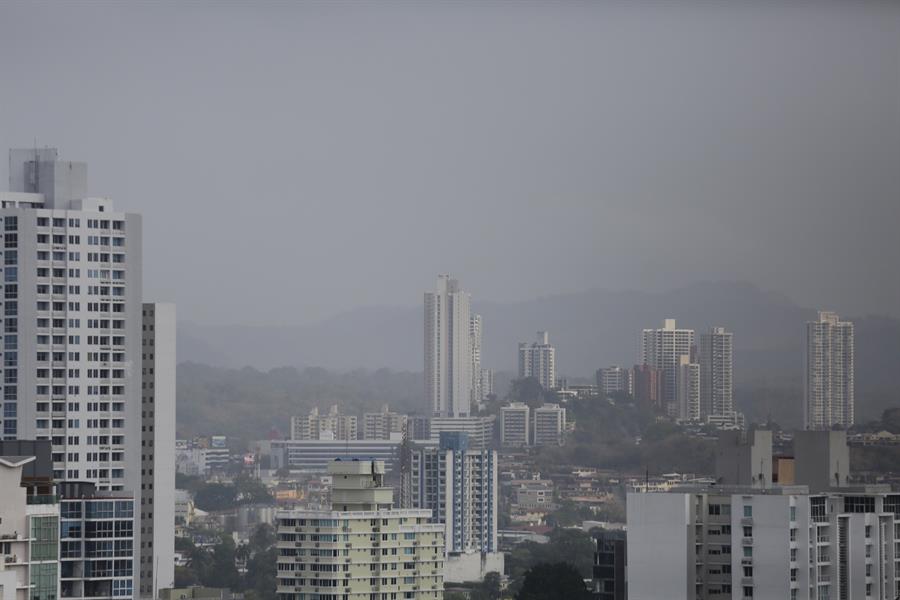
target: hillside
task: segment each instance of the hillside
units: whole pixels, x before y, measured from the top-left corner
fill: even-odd
[[[514,371],[517,342],[530,340],[537,329],[547,329],[557,349],[560,375],[590,378],[598,367],[610,364],[635,363],[640,329],[657,326],[665,317],[676,317],[680,325],[700,331],[714,325],[723,325],[735,333],[735,364],[736,396],[748,415],[759,420],[768,416],[789,425],[799,422],[804,323],[815,315],[814,309],[797,306],[783,295],[767,292],[747,283],[702,283],[665,293],[592,291],[552,296],[513,304],[475,303],[473,309],[484,316],[485,335],[483,364],[501,371]],[[320,367],[334,372],[383,369],[415,373],[421,372],[422,320],[420,307],[366,307],[339,315],[308,327],[202,327],[186,323],[179,324],[179,360],[233,368]],[[900,355],[900,321],[886,317],[850,317],[857,325],[857,401],[860,420],[876,418],[885,407],[900,403],[900,394],[891,367]],[[421,395],[421,386],[404,392],[408,396]]]

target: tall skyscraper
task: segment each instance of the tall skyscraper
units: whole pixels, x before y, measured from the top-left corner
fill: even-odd
[[[479,406],[483,401],[481,358],[482,336],[483,331],[482,326],[482,316],[475,314],[470,316],[470,342],[472,359],[471,374],[472,380],[471,389],[470,406]]]
[[[700,339],[699,359],[700,369],[700,413],[702,419],[710,416],[725,417],[733,416],[734,412],[733,391],[733,334],[720,327],[712,327],[709,332],[701,334]]]
[[[556,358],[555,349],[549,342],[549,334],[545,331],[538,331],[537,340],[531,344],[525,343],[519,343],[519,378],[535,377],[545,390],[554,389],[556,385]]]
[[[135,506],[146,507],[152,497],[154,510],[130,517],[134,524],[133,571],[114,588],[90,585],[94,597],[111,596],[124,600],[138,595],[140,548],[148,548],[156,532],[172,526],[155,520],[172,514],[165,506],[174,493],[155,487],[168,481],[154,478],[152,491],[145,469],[165,463],[173,445],[167,440],[173,428],[158,426],[171,415],[151,408],[141,389],[150,381],[174,381],[174,371],[165,373],[170,361],[145,358],[147,337],[143,333],[142,274],[142,224],[140,215],[114,211],[112,200],[88,196],[86,163],[59,160],[56,148],[16,150],[10,152],[10,192],[0,192],[0,215],[3,225],[3,323],[2,436],[8,440],[51,440],[52,477],[58,482],[76,481],[92,485],[97,494],[131,498]],[[155,547],[154,576],[173,572],[170,561],[174,548]],[[174,416],[174,387],[162,385]],[[143,377],[137,367],[154,369],[154,378]],[[152,459],[148,459],[147,442],[153,443]]]
[[[803,409],[806,429],[828,429],[835,425],[848,427],[854,424],[855,395],[854,390],[854,326],[852,322],[842,321],[836,313],[823,311],[818,313],[818,320],[807,323],[805,363],[806,370]]]
[[[384,482],[385,466],[380,460],[336,459],[328,464],[328,472],[333,480],[331,510],[291,510],[277,512],[277,595],[280,600],[316,599],[323,600],[395,599],[436,600],[443,597],[444,527],[430,522],[431,511],[393,508],[393,492]]]
[[[675,319],[665,319],[662,328],[654,329],[644,329],[642,333],[641,356],[641,364],[659,369],[663,375],[661,403],[670,416],[678,417],[677,393],[677,381],[676,377],[681,356],[690,356],[692,347],[694,343],[694,331],[689,329],[677,329]]]
[[[472,366],[473,362],[471,345],[470,298],[469,294],[461,290],[458,281],[442,274],[438,279],[435,291],[424,293],[424,368],[425,392],[430,411],[436,416],[445,417],[468,416],[471,410]]]

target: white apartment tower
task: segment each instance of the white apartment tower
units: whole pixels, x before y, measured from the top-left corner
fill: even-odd
[[[174,587],[175,467],[176,358],[176,315],[174,303],[144,303],[142,310],[142,428],[141,455],[142,493],[140,501],[140,528],[144,534],[140,540],[139,592],[141,598],[158,598],[158,590]]]
[[[493,553],[498,551],[498,490],[497,451],[469,448],[467,433],[461,432],[443,432],[437,445],[426,443],[412,443],[405,451],[402,497],[406,508],[429,509],[432,513],[434,522],[443,524],[445,528],[446,550],[448,554],[475,553]]]
[[[710,416],[719,417],[732,417],[734,413],[733,388],[733,334],[720,327],[713,327],[708,332],[701,334],[699,349],[700,379],[700,414],[703,419]]]
[[[676,402],[678,409],[677,417],[681,422],[699,421],[701,413],[701,395],[700,386],[701,372],[700,365],[690,362],[690,356],[680,356],[676,374]]]
[[[3,232],[3,319],[2,438],[9,440],[51,440],[53,477],[56,482],[76,481],[93,483],[99,492],[130,492],[137,506],[150,498],[142,470],[147,468],[146,436],[141,431],[147,425],[141,374],[144,337],[142,333],[142,216],[115,211],[112,200],[87,195],[87,164],[59,160],[56,148],[10,150],[9,170],[10,192],[0,192],[0,215]],[[135,566],[141,546],[149,542],[135,523]],[[116,597],[124,599],[137,595],[139,570],[135,567],[135,589],[120,589]],[[172,566],[159,565],[160,573],[171,572]],[[168,513],[162,506],[151,518]]]
[[[818,320],[807,323],[805,363],[806,370],[803,409],[806,429],[829,429],[834,425],[848,427],[854,424],[855,397],[854,392],[854,326],[852,322],[842,321],[836,313],[823,311],[818,313]]]
[[[556,357],[555,348],[549,342],[549,333],[545,331],[539,331],[535,343],[519,343],[519,378],[532,377],[537,380],[545,390],[555,389],[556,385]]]
[[[424,372],[426,398],[433,416],[450,417],[469,416],[471,408],[472,368],[473,360],[470,327],[470,295],[461,290],[458,281],[442,274],[438,279],[435,291],[424,293]]]
[[[471,374],[472,380],[471,389],[470,406],[478,406],[484,401],[484,395],[482,387],[481,353],[483,329],[481,315],[473,314],[470,318],[470,342],[472,359]]]
[[[690,356],[695,335],[693,330],[676,328],[676,319],[665,319],[662,328],[654,329],[644,329],[642,333],[641,354],[641,364],[656,368],[662,372],[663,376],[662,395],[661,402],[668,412],[670,416],[677,417],[678,413],[676,377],[681,356]]]

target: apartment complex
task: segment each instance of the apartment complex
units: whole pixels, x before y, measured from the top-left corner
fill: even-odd
[[[308,414],[291,417],[291,440],[297,440],[358,440],[358,420],[356,416],[342,414],[338,406],[333,404],[326,415],[320,414],[318,407],[313,407]]]
[[[615,393],[625,393],[629,395],[634,395],[634,390],[632,372],[630,369],[614,365],[609,367],[599,369],[596,374],[596,381],[598,392],[606,396]]]
[[[549,342],[549,333],[545,331],[539,331],[535,342],[530,343],[519,343],[518,356],[518,370],[519,378],[532,377],[537,380],[546,391],[555,388],[557,379],[556,370],[556,350]]]
[[[484,400],[485,396],[482,389],[482,377],[481,354],[483,335],[483,324],[481,315],[476,314],[472,314],[470,318],[470,344],[472,361],[470,373],[472,378],[471,389],[470,406],[479,406]]]
[[[691,349],[694,343],[694,331],[689,329],[677,329],[676,319],[665,319],[662,328],[654,329],[644,329],[642,333],[641,354],[641,364],[657,369],[662,377],[660,403],[670,416],[678,417],[677,387],[677,372],[681,363],[680,357],[685,356],[691,357]]]
[[[385,404],[382,408],[380,412],[365,413],[363,417],[363,439],[368,440],[381,440],[402,439],[406,432],[408,419],[407,415],[394,412],[390,410],[389,406]]]
[[[0,597],[4,600],[55,600],[60,597],[59,582],[59,503],[52,489],[40,490],[35,487],[27,487],[23,477],[24,470],[36,461],[36,456],[0,456]]]
[[[501,443],[503,447],[511,448],[520,447],[526,447],[531,445],[531,432],[530,407],[524,403],[512,403],[501,408]]]
[[[854,326],[852,322],[842,321],[835,312],[819,312],[817,321],[807,323],[806,339],[803,420],[807,429],[828,429],[835,425],[846,427],[853,425],[855,420],[854,355]]]
[[[469,448],[468,434],[457,432],[441,433],[439,445],[412,443],[407,450],[409,454],[403,463],[407,466],[402,474],[403,488],[401,496],[404,507],[432,510],[434,522],[442,523],[446,529],[446,549],[448,554],[473,552],[488,553],[497,551],[497,508],[498,496],[496,451]]]
[[[139,542],[152,536],[141,536],[135,525],[141,521],[135,509],[137,502],[130,491],[118,491],[100,490],[92,483],[67,482],[60,484],[60,583],[61,597],[83,599],[137,597],[134,586],[139,579],[134,558],[138,554]]]
[[[429,422],[429,439],[434,443],[438,443],[442,432],[461,432],[467,434],[469,447],[476,449],[486,449],[492,447],[494,434],[496,417],[492,414],[487,416],[449,417],[432,417]]]
[[[557,445],[563,445],[565,440],[566,416],[566,409],[558,404],[546,404],[533,410],[533,427],[532,442],[534,446]]]
[[[635,365],[632,371],[632,382],[635,401],[646,406],[661,406],[662,391],[664,376],[660,370],[645,364],[640,365]]]
[[[701,372],[700,365],[692,362],[689,356],[679,356],[679,363],[675,372],[676,382],[676,393],[677,419],[684,422],[699,421],[701,416]]]
[[[53,481],[91,483],[98,494],[107,492],[127,497],[137,506],[148,506],[151,498],[161,509],[145,510],[143,527],[132,516],[133,562],[137,564],[139,547],[149,548],[154,533],[170,527],[166,505],[172,494],[156,487],[161,480],[154,480],[154,490],[148,489],[147,469],[167,464],[173,444],[156,444],[155,434],[170,435],[173,428],[157,426],[169,418],[167,410],[150,409],[144,386],[152,381],[174,381],[174,372],[164,373],[174,362],[146,358],[142,295],[142,224],[140,215],[116,211],[111,200],[88,195],[86,163],[59,160],[56,148],[10,150],[10,192],[0,192],[0,215],[3,232],[3,323],[2,436],[4,440],[50,440]],[[131,571],[129,583],[86,587],[93,597],[114,596],[123,600],[137,595],[139,572],[133,565],[118,572]],[[145,583],[173,570],[169,562],[172,551],[153,556],[158,572],[145,577]],[[63,579],[62,593],[77,597],[86,590]],[[164,398],[174,416],[174,391]],[[153,378],[143,377],[138,365],[153,370]]]
[[[424,293],[424,364],[425,394],[429,411],[436,416],[447,417],[468,416],[471,410],[472,384],[472,349],[470,327],[470,295],[461,289],[458,281],[442,274],[438,279],[435,291]]]
[[[670,599],[747,598],[778,598],[810,600],[831,600],[863,598],[892,599],[897,596],[900,529],[900,495],[891,493],[885,485],[809,493],[807,486],[758,488],[718,486],[661,493],[629,494],[627,498],[628,532],[627,556],[629,597],[638,600],[658,598],[662,589]]]
[[[443,597],[444,527],[429,523],[431,511],[415,509],[393,509],[392,490],[384,486],[384,465],[379,461],[351,459],[332,461],[327,469],[333,480],[331,511],[294,510],[278,512],[277,517],[277,593],[280,600],[339,600],[438,599]]]
[[[708,332],[701,334],[699,348],[700,382],[700,413],[703,418],[712,417],[733,417],[734,413],[733,382],[733,334],[720,327],[713,327]]]

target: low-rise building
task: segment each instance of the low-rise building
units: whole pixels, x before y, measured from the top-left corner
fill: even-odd
[[[523,447],[530,446],[531,438],[530,413],[530,409],[528,405],[524,403],[512,403],[501,408],[501,445],[508,448]]]

